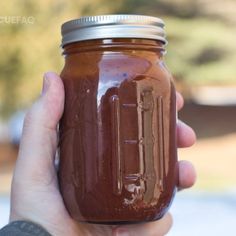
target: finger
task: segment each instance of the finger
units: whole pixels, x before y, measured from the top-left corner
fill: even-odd
[[[177,128],[177,143],[178,147],[188,147],[192,146],[195,142],[196,141],[196,137],[195,133],[192,128],[187,125],[181,121],[179,120],[178,119]]]
[[[42,177],[45,179],[45,175],[51,171],[54,167],[53,163],[57,144],[57,133],[56,131],[58,122],[61,116],[63,111],[64,101],[64,91],[63,84],[59,76],[51,72],[47,72],[44,77],[43,89],[42,94],[32,107],[27,113],[25,118],[23,131],[17,164],[16,173],[14,174],[24,175],[25,179],[30,179],[30,177],[35,177],[33,178]]]
[[[176,92],[176,103],[178,112],[180,110],[181,110],[184,105],[184,100],[182,96],[179,92]]]
[[[179,190],[187,188],[191,188],[189,187],[193,186],[196,181],[197,175],[196,177],[196,172],[194,167],[190,162],[186,161],[179,161]]]
[[[137,224],[124,226],[120,226],[114,229],[113,230],[113,236],[157,236],[161,236],[165,235],[169,231],[171,227],[173,222],[170,213],[167,213],[163,218],[157,221],[155,221],[147,223]]]

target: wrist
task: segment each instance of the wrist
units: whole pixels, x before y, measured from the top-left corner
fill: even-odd
[[[69,222],[65,221],[61,221],[60,223],[45,221],[41,219],[35,219],[35,217],[14,217],[11,215],[10,219],[10,223],[6,226],[8,227],[9,226],[21,230],[26,233],[33,236],[63,236],[68,235],[73,236],[84,235],[88,235],[86,234],[81,234],[82,228],[83,227],[78,227],[78,224],[72,220]],[[40,232],[39,234],[33,234],[34,232],[35,230],[35,233]],[[32,233],[27,231],[32,230]]]
[[[52,236],[49,232],[45,231],[47,230],[45,229],[39,225],[29,221],[13,221],[0,230],[0,233],[4,235],[23,235],[21,236],[28,234],[26,235],[39,236]]]

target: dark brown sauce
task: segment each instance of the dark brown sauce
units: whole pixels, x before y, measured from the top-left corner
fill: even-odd
[[[176,112],[175,91],[171,77],[162,60],[162,54],[161,43],[151,40],[137,40],[122,39],[110,41],[109,47],[104,47],[106,41],[98,40],[71,44],[65,47],[66,63],[61,75],[65,86],[65,109],[60,125],[60,161],[59,178],[60,186],[66,207],[73,218],[80,221],[111,224],[120,223],[131,223],[155,220],[161,218],[168,209],[174,195],[177,183],[176,126]],[[92,46],[100,50],[90,50]],[[132,42],[132,50],[128,48]]]

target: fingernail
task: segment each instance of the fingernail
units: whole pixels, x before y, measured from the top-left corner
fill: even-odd
[[[43,84],[42,91],[42,95],[46,93],[48,90],[50,85],[50,81],[49,77],[47,73],[45,73],[43,77]]]
[[[130,232],[129,234],[128,230],[124,229],[117,229],[117,233],[116,236],[130,236]]]

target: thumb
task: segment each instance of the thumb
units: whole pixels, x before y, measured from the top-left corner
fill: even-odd
[[[49,72],[44,75],[43,89],[40,98],[38,99],[27,113],[25,118],[19,153],[15,171],[15,177],[19,177],[22,181],[38,180],[39,184],[43,181],[48,181],[47,175],[49,175],[55,172],[53,163],[57,144],[57,125],[62,114],[64,105],[64,89],[63,84],[59,76],[52,72]]]

